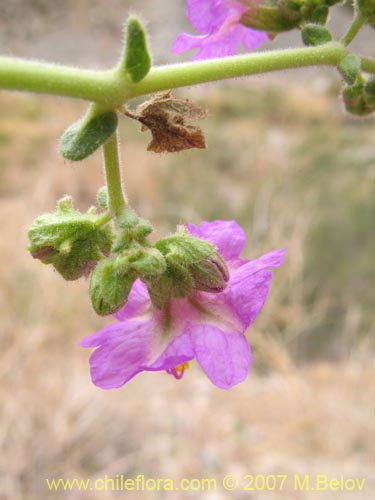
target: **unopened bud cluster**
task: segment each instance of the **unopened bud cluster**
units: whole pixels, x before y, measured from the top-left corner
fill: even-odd
[[[156,307],[161,308],[172,298],[182,298],[191,294],[194,289],[211,293],[218,293],[224,290],[229,279],[229,273],[225,262],[213,245],[201,239],[190,236],[184,229],[180,229],[177,233],[158,241],[155,246],[164,256],[167,266],[165,272],[157,277],[151,277],[145,280],[152,302]]]
[[[346,111],[352,114],[360,116],[364,116],[372,114],[375,110],[375,77],[366,78],[361,71],[361,60],[357,55],[349,54],[341,60],[338,68],[346,83],[342,95]]]
[[[90,275],[90,296],[94,310],[100,315],[114,314],[125,305],[134,282],[139,277],[146,285],[154,306],[161,309],[173,298],[184,298],[191,294],[193,290],[198,290],[213,293],[221,292],[226,286],[229,279],[229,273],[225,262],[212,244],[198,238],[193,237],[182,228],[176,233],[160,240],[153,246],[146,239],[152,229],[148,222],[138,218],[133,211],[126,208],[117,220],[118,234],[116,235],[107,219],[93,210],[83,214],[73,209],[70,197],[60,201],[56,212],[38,217],[29,230],[30,245],[29,249],[33,257],[39,259],[46,264],[51,264],[67,281]],[[103,209],[106,205],[106,193],[102,189],[98,195],[98,202]]]

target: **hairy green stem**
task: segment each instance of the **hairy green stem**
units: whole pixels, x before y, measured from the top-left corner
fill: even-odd
[[[340,44],[332,42],[319,47],[313,47],[262,52],[225,58],[194,62],[185,64],[169,65],[153,68],[143,80],[130,88],[132,97],[166,89],[192,85],[211,81],[288,69],[298,68],[317,65],[337,65],[340,60],[346,53],[346,49]]]
[[[365,20],[359,12],[358,11],[355,15],[355,16],[351,25],[346,33],[343,37],[341,41],[343,45],[347,46],[351,43],[362,27],[365,22]]]
[[[117,134],[116,132],[109,138],[103,146],[105,175],[108,194],[108,207],[111,214],[118,217],[127,205],[126,198],[123,191],[121,179]]]
[[[17,90],[51,94],[82,99],[97,103],[105,109],[114,109],[133,97],[167,89],[193,85],[206,82],[288,69],[319,65],[327,65],[336,66],[347,50],[340,43],[332,42],[321,46],[297,49],[277,50],[202,61],[174,64],[152,68],[148,75],[138,83],[133,83],[116,69],[109,71],[91,71],[39,62],[5,57],[0,57],[0,89]],[[366,71],[375,73],[375,62],[366,59]]]

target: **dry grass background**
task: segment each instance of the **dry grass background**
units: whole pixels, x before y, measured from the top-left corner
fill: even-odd
[[[285,265],[275,272],[268,304],[247,334],[254,353],[254,365],[246,382],[228,392],[214,388],[195,364],[178,383],[165,373],[141,374],[120,390],[102,391],[91,385],[88,368],[89,351],[78,348],[78,341],[106,323],[91,311],[85,281],[66,284],[55,272],[28,256],[26,232],[33,219],[44,211],[53,211],[56,199],[68,193],[73,196],[76,206],[83,210],[93,203],[97,189],[102,185],[100,153],[79,165],[69,164],[57,156],[57,141],[63,130],[85,110],[84,104],[56,98],[0,94],[0,324],[1,348],[0,377],[0,498],[5,500],[68,499],[134,498],[275,499],[373,499],[375,494],[374,461],[374,412],[375,378],[373,334],[373,255],[374,121],[356,120],[344,115],[337,101],[338,90],[325,80],[310,84],[289,81],[288,87],[275,87],[275,80],[257,78],[247,81],[208,86],[180,93],[193,98],[209,109],[209,118],[204,125],[210,149],[160,157],[145,152],[148,137],[134,123],[121,123],[123,171],[131,204],[155,225],[157,237],[188,221],[236,218],[245,229],[249,239],[245,254],[252,258],[274,247],[289,246]],[[225,492],[219,485],[217,491],[171,494],[160,492],[48,492],[44,478],[96,478],[108,475],[184,478],[216,478],[219,484],[224,475],[267,474],[321,474],[367,479],[363,493],[295,492],[288,481],[284,492]],[[79,4],[84,13],[87,1]]]

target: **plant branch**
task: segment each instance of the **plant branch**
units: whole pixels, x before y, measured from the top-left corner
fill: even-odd
[[[322,46],[262,52],[202,61],[174,64],[152,68],[148,75],[138,83],[132,83],[115,69],[110,71],[92,71],[41,62],[4,57],[0,57],[0,88],[11,90],[18,90],[57,95],[87,100],[98,104],[105,109],[114,109],[133,97],[167,89],[193,85],[206,82],[301,67],[320,65],[329,65],[336,66],[347,50],[339,43],[331,42]],[[375,72],[374,66],[369,63],[367,71]]]
[[[355,16],[351,25],[346,33],[343,37],[341,41],[343,45],[348,46],[353,40],[358,33],[365,22],[365,20],[359,12],[358,11],[355,15]]]
[[[123,191],[121,179],[120,164],[119,160],[118,147],[117,133],[114,133],[103,146],[105,175],[108,194],[108,207],[111,214],[118,217],[127,205],[126,198]]]

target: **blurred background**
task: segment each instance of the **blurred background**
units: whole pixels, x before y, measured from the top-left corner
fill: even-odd
[[[224,475],[269,474],[327,474],[331,477],[367,478],[364,492],[339,492],[337,499],[374,499],[374,412],[375,378],[373,333],[374,327],[374,119],[357,119],[345,113],[339,98],[340,82],[335,70],[319,68],[246,78],[179,90],[176,95],[193,99],[210,112],[203,126],[209,149],[169,155],[147,153],[148,133],[140,133],[138,125],[123,118],[120,125],[124,178],[130,202],[140,215],[152,221],[158,238],[173,230],[177,224],[217,219],[236,219],[249,235],[244,257],[252,259],[273,248],[289,247],[285,264],[275,272],[268,302],[248,334],[254,361],[247,381],[227,392],[214,387],[194,362],[180,382],[164,373],[143,373],[119,390],[103,391],[91,385],[88,364],[89,351],[78,347],[79,340],[109,322],[95,316],[90,306],[86,282],[65,283],[53,270],[32,259],[27,250],[27,229],[37,215],[55,208],[56,200],[70,193],[77,207],[84,210],[94,203],[96,192],[103,183],[100,151],[81,164],[71,164],[58,157],[57,145],[60,134],[86,110],[86,103],[61,98],[0,92],[0,324],[1,347],[0,378],[0,498],[13,500],[46,498],[67,499],[131,498],[278,499],[329,499],[332,492],[294,492],[289,481],[283,492],[225,492],[219,485]],[[121,23],[130,12],[140,14],[146,21],[155,63],[190,59],[169,54],[174,37],[183,30],[192,31],[184,14],[185,1],[64,0],[0,0],[0,53],[105,69],[114,64],[121,50]],[[180,492],[177,497],[165,492],[48,492],[44,478],[100,478],[106,474],[158,478],[217,478],[218,491]],[[355,44],[362,54],[375,56],[372,31],[365,29]],[[264,48],[301,46],[298,33],[282,35]],[[350,22],[350,8],[340,7],[332,31],[343,34]]]

